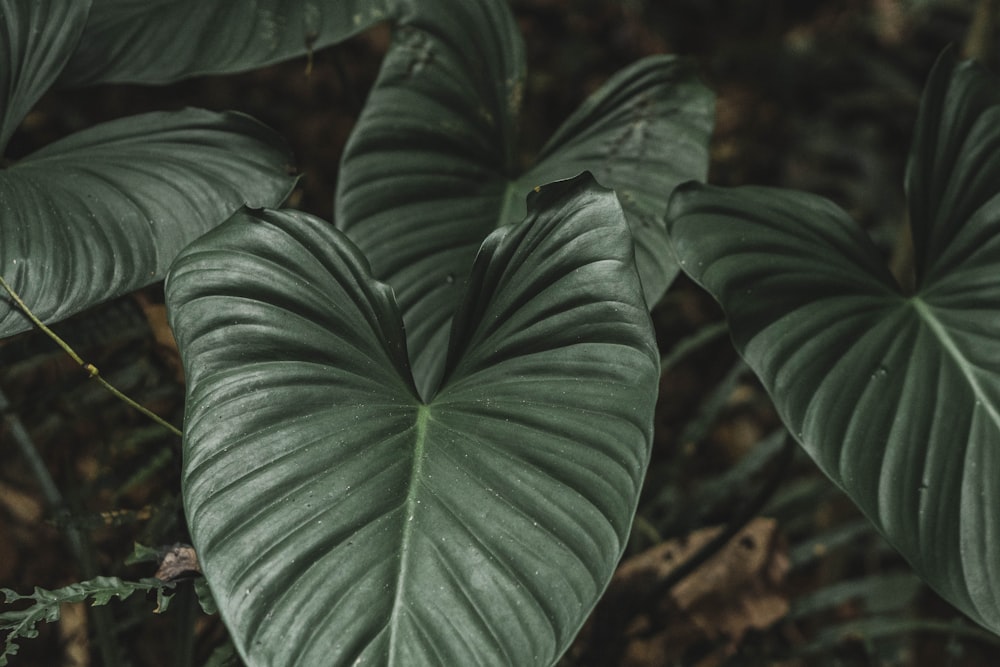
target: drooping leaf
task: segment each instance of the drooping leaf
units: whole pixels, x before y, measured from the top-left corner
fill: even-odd
[[[294,183],[288,150],[279,136],[245,115],[191,110],[173,113],[152,113],[106,123],[70,136],[43,149],[0,172],[0,271],[38,317],[48,321],[61,319],[104,300],[132,291],[163,277],[170,262],[187,243],[224,220],[245,203],[260,206],[281,204]],[[0,298],[0,338],[28,329],[29,321],[4,298]]]
[[[72,85],[114,82],[165,83],[201,74],[221,74],[248,70],[296,57],[344,40],[381,21],[404,18],[411,9],[412,0],[258,0],[234,2],[230,0],[95,0],[78,50],[67,69],[62,82]]]
[[[649,57],[615,76],[571,117],[543,151],[536,166],[522,174],[517,161],[516,131],[524,83],[524,46],[506,0],[477,0],[470,2],[440,2],[422,6],[420,18],[397,31],[379,77],[343,157],[335,209],[336,222],[368,256],[376,277],[393,286],[405,321],[416,383],[422,395],[429,395],[437,385],[442,370],[450,320],[479,245],[492,230],[522,218],[525,197],[534,186],[591,170],[603,185],[617,189],[636,240],[640,273],[648,303],[657,301],[676,273],[669,251],[663,219],[670,187],[684,180],[704,177],[707,169],[707,143],[712,121],[712,99],[687,63],[668,56]]]
[[[945,56],[933,70],[921,108],[916,142],[909,165],[908,192],[915,235],[918,282],[914,294],[903,294],[868,236],[832,203],[815,196],[765,188],[720,189],[692,184],[679,188],[672,199],[669,226],[682,267],[716,297],[726,310],[736,345],[768,389],[784,421],[828,476],[841,486],[922,577],[943,596],[986,628],[1000,633],[1000,310],[1000,162],[995,155],[1000,137],[1000,101],[997,81],[971,62],[959,65]]]
[[[615,197],[584,178],[542,189],[524,223],[496,231],[484,242],[455,322],[444,387],[427,403],[420,400],[410,375],[400,316],[389,288],[371,278],[364,258],[348,239],[321,220],[293,212],[242,212],[186,249],[167,277],[168,307],[188,373],[184,490],[188,518],[203,570],[240,652],[250,665],[551,664],[564,651],[605,586],[623,549],[648,458],[658,370],[653,334],[635,271],[630,236]]]
[[[37,100],[53,83],[72,54],[83,31],[90,4],[90,0],[0,0],[0,69],[0,156],[14,131]]]

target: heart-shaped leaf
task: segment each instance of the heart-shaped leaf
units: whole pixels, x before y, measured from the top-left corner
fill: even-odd
[[[915,293],[903,294],[868,237],[836,206],[815,196],[765,188],[720,189],[693,184],[680,187],[672,200],[669,227],[683,268],[714,295],[726,309],[736,345],[767,387],[784,421],[828,476],[841,486],[932,587],[975,620],[996,633],[1000,627],[1000,279],[1000,86],[975,63],[956,64],[946,55],[932,71],[923,102],[907,177],[918,277]]]
[[[409,372],[402,325],[390,288],[373,280],[363,256],[346,237],[321,220],[294,211],[241,213],[187,248],[172,269],[166,285],[168,305],[188,376],[183,490],[190,528],[207,579],[240,652],[250,665],[395,665],[550,664],[564,651],[609,579],[625,543],[650,451],[659,359],[634,265],[630,235],[615,197],[583,178],[543,188],[525,222],[496,231],[483,243],[454,325],[444,385],[431,401],[421,402]]]
[[[31,108],[57,77],[72,54],[83,31],[90,4],[90,0],[0,0],[0,64],[0,154],[2,154],[10,137]]]
[[[290,170],[291,157],[281,138],[252,119],[239,114],[188,110],[175,113],[152,113],[111,122],[76,133],[33,154],[0,173],[0,271],[38,316],[46,321],[59,319],[162,278],[177,252],[195,238],[228,217],[242,205],[273,206],[282,202],[295,182]],[[30,328],[28,320],[5,299],[0,299],[0,338]]]
[[[398,30],[377,82],[343,156],[335,210],[336,222],[368,256],[376,277],[389,283],[395,291],[406,325],[413,369],[419,391],[427,397],[437,385],[443,366],[450,320],[479,245],[492,230],[522,218],[525,196],[535,186],[590,170],[606,186],[617,190],[636,240],[640,274],[648,303],[657,301],[676,273],[669,251],[663,218],[669,188],[682,181],[706,176],[713,103],[711,94],[697,82],[690,64],[668,56],[650,57],[619,73],[579,109],[548,144],[535,167],[522,175],[517,160],[516,130],[524,82],[524,46],[506,0],[477,1],[423,6],[420,20]]]
[[[230,0],[95,0],[79,47],[62,78],[64,84],[79,85],[107,82],[165,83],[200,74],[218,74],[249,70],[292,58],[342,41],[381,21],[404,19],[412,9],[412,0],[256,0],[252,2],[234,2]]]

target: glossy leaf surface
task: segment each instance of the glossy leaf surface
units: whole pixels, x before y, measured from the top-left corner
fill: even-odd
[[[72,135],[33,154],[0,173],[0,271],[38,317],[48,321],[61,319],[102,301],[136,289],[162,278],[174,257],[187,243],[227,218],[245,202],[259,206],[281,204],[296,180],[290,173],[291,156],[278,136],[252,119],[239,114],[188,110],[175,113],[152,113],[106,123]],[[5,299],[0,299],[0,338],[31,328],[28,320]]]
[[[183,495],[195,545],[219,607],[248,665],[551,664],[565,650],[606,584],[623,550],[649,454],[659,364],[652,329],[637,279],[627,227],[614,196],[581,180],[541,190],[526,221],[491,234],[479,255],[455,321],[445,383],[431,401],[420,401],[410,374],[399,312],[388,287],[374,280],[361,253],[339,232],[321,220],[293,211],[241,213],[185,250],[167,280],[167,300],[188,376]]]
[[[164,83],[201,74],[221,74],[248,70],[296,57],[344,40],[381,21],[405,17],[411,6],[409,0],[206,0],[95,0],[80,45],[63,78],[65,83],[79,85],[107,82]]]
[[[73,53],[84,27],[90,4],[89,0],[0,0],[0,69],[0,154],[2,154],[10,137],[39,97],[51,86]]]
[[[816,196],[762,188],[719,189],[691,184],[678,189],[672,202],[669,226],[682,267],[719,299],[727,313],[736,345],[761,378],[787,425],[826,473],[843,488],[931,586],[975,620],[995,632],[1000,631],[1000,282],[1000,100],[997,80],[973,63],[956,64],[947,56],[932,71],[922,106],[907,178],[917,260],[917,288],[912,295],[902,292],[867,235],[833,204]]]
[[[676,273],[667,244],[663,217],[670,188],[683,180],[705,177],[708,159],[707,144],[712,121],[712,98],[687,63],[664,55],[643,60],[615,76],[574,114],[544,149],[537,164],[524,174],[517,158],[517,127],[524,84],[524,46],[506,0],[480,0],[424,6],[420,19],[398,30],[366,107],[344,153],[335,208],[336,222],[368,256],[376,277],[389,283],[395,291],[405,320],[416,382],[422,395],[430,395],[441,377],[450,319],[480,243],[494,229],[522,218],[525,198],[534,186],[592,171],[604,186],[616,188],[636,239],[639,270],[649,304],[656,302]]]

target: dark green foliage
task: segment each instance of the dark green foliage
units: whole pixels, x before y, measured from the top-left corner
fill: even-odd
[[[222,614],[249,664],[406,664],[551,663],[564,651],[600,594],[623,551],[649,454],[659,364],[623,215],[613,195],[582,178],[542,188],[524,222],[496,231],[485,240],[455,319],[442,388],[425,402],[418,397],[408,366],[402,324],[390,290],[370,277],[362,255],[346,238],[321,221],[301,214],[270,212],[237,216],[187,249],[171,271],[166,290],[188,375],[185,495],[192,535]]]
[[[238,114],[188,110],[174,113],[155,113],[118,120],[82,131],[49,146],[0,171],[0,272],[40,318],[50,322],[161,279],[180,248],[246,203],[259,206],[281,204],[296,180],[290,172],[291,158],[282,140],[257,122]],[[7,45],[0,57],[0,117],[0,152],[24,116],[72,59],[84,29],[89,3],[63,0],[0,0],[0,34]],[[0,300],[0,337],[30,329],[30,322],[6,299]]]
[[[526,170],[519,164],[517,134],[525,83],[524,45],[506,2],[492,0],[465,3],[423,2],[420,20],[399,30],[343,157],[335,207],[335,221],[367,255],[376,277],[394,288],[404,318],[415,379],[422,395],[431,395],[441,377],[451,316],[461,295],[461,285],[484,238],[496,228],[522,220],[525,197],[536,186],[591,171],[603,186],[614,188],[624,209],[636,244],[637,265],[648,305],[656,304],[678,272],[667,245],[663,215],[671,188],[681,181],[706,177],[708,164],[708,141],[713,119],[713,96],[698,80],[691,62],[669,56],[649,57],[621,71],[585,101],[542,148],[534,164]]]
[[[893,277],[871,239],[840,209],[816,195],[768,188],[723,189],[696,183],[707,175],[714,102],[689,61],[662,54],[637,61],[601,85],[529,161],[519,151],[518,132],[526,83],[524,45],[506,0],[255,1],[0,0],[0,150],[47,88],[119,81],[162,83],[199,74],[241,72],[337,43],[382,20],[394,23],[389,51],[341,160],[333,223],[281,207],[297,178],[281,138],[245,115],[192,110],[129,117],[82,130],[0,170],[0,272],[43,320],[54,321],[167,276],[166,296],[187,376],[183,485],[186,517],[204,576],[194,584],[205,613],[219,612],[233,639],[214,653],[210,664],[287,665],[344,664],[554,664],[569,647],[625,550],[652,448],[654,408],[661,369],[716,335],[705,331],[660,364],[649,314],[682,268],[723,304],[737,349],[760,378],[793,436],[927,582],[977,623],[1000,633],[1000,386],[997,270],[1000,264],[1000,86],[978,66],[943,56],[927,83],[906,178],[914,243],[915,277]],[[848,631],[877,639],[914,629],[894,616],[916,599],[917,581],[905,574],[849,580],[800,599],[789,617],[820,615],[847,601],[859,601],[868,616],[831,627],[797,653],[824,652]],[[156,590],[162,611],[170,584],[103,577],[23,597],[4,589],[8,602],[31,600],[31,607],[0,614],[8,640],[0,664],[66,601],[123,599],[136,590]],[[700,441],[744,374],[739,361],[685,426],[682,440]],[[699,499],[733,498],[731,488],[766,468],[780,431],[740,465],[699,491]],[[0,298],[0,337],[28,329],[24,314]],[[650,505],[675,519],[689,511],[678,494],[663,492]],[[155,474],[173,455],[163,448],[131,481]],[[829,534],[830,543],[873,532],[863,523]],[[802,543],[791,558],[796,569],[813,557]],[[981,630],[955,625],[954,636],[983,637]]]
[[[763,381],[786,425],[830,478],[843,489],[933,588],[981,625],[1000,633],[1000,384],[1000,322],[996,316],[1000,296],[1000,167],[996,149],[1000,142],[1000,84],[975,63],[957,63],[946,53],[932,71],[922,105],[907,177],[915,249],[916,291],[909,295],[900,286],[865,233],[831,202],[809,194],[762,188],[723,189],[697,184],[682,185],[672,199],[669,227],[682,268],[711,292],[726,309],[736,347]]]

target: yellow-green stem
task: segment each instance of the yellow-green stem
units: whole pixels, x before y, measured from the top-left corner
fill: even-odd
[[[94,365],[84,361],[69,345],[38,318],[33,313],[13,288],[0,275],[0,285],[8,294],[20,310],[28,317],[31,322],[51,339],[88,373],[91,378],[95,379],[113,395],[130,406],[178,436],[182,435],[180,430],[151,411],[124,394],[100,376],[99,370]]]

